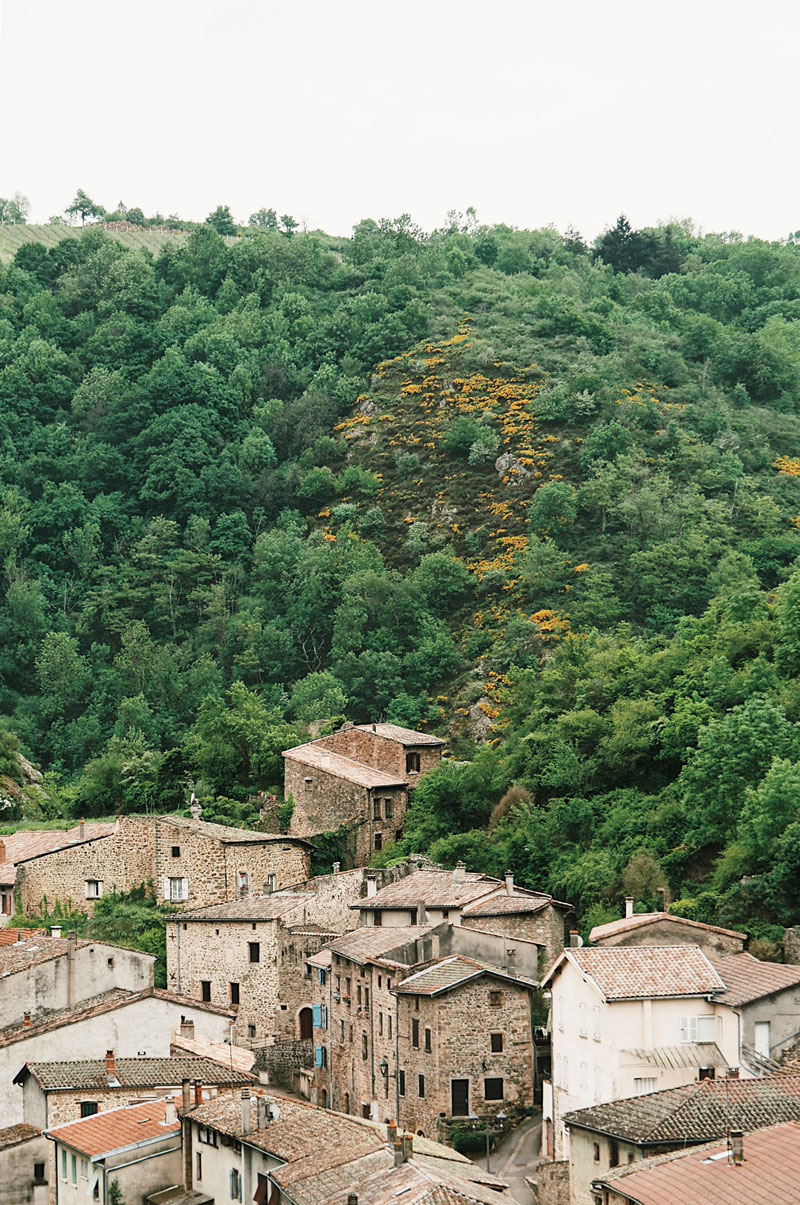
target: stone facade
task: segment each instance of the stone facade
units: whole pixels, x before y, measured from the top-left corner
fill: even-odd
[[[745,934],[663,913],[635,915],[594,928],[590,936],[592,944],[607,946],[649,946],[698,945],[709,958],[721,958],[742,952],[746,941]]]
[[[466,927],[509,938],[517,938],[537,944],[541,951],[539,972],[543,976],[563,951],[565,935],[565,910],[559,906],[549,904],[539,911],[517,915],[471,915],[468,910],[462,916],[462,924]]]
[[[537,1192],[536,1196],[538,1205],[568,1205],[569,1199],[569,1163],[565,1161],[546,1161],[539,1164],[537,1170]]]
[[[410,734],[401,741],[383,732],[392,726],[376,725],[344,727],[335,733],[318,739],[314,744],[365,765],[397,777],[398,781],[407,781],[412,789],[422,775],[439,763],[444,742],[428,743],[425,734]],[[420,741],[414,742],[414,735],[420,736]]]
[[[309,1038],[295,1041],[276,1041],[273,1045],[260,1048],[256,1055],[256,1069],[266,1074],[268,1084],[291,1092],[298,1092],[300,1072],[311,1067],[313,1060],[313,1040]]]
[[[113,891],[124,892],[150,882],[158,900],[195,908],[235,899],[238,894],[264,889],[267,883],[276,889],[307,878],[309,867],[309,847],[300,839],[248,832],[195,820],[164,816],[120,816],[113,834],[34,857],[20,864],[18,871],[18,890],[26,916],[38,913],[46,900],[51,905],[56,899],[75,909],[91,913],[96,899]]]

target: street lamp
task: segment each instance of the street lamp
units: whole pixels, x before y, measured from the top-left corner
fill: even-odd
[[[486,1142],[486,1167],[487,1173],[491,1171],[490,1164],[490,1142],[491,1138],[498,1134],[502,1135],[503,1129],[501,1124],[500,1130],[490,1129],[488,1125],[485,1130]],[[495,1121],[503,1123],[507,1119],[507,1115],[501,1110],[495,1117]]]

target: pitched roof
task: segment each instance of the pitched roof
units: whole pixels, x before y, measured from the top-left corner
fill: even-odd
[[[637,914],[593,927],[589,936],[591,943],[599,942],[608,937],[635,931],[667,921],[685,929],[687,934],[686,941],[692,941],[692,934],[696,933],[698,941],[703,933],[714,933],[743,941],[747,939],[746,933],[733,931],[666,912]]]
[[[199,1036],[191,1037],[181,1032],[179,1026],[173,1033],[170,1045],[171,1055],[181,1057],[188,1054],[219,1063],[227,1070],[233,1069],[246,1074],[252,1071],[255,1061],[255,1053],[249,1049]]]
[[[386,739],[391,740],[406,746],[444,746],[446,742],[442,739],[434,735],[412,730],[390,723],[378,723],[357,725],[358,730],[375,734]]]
[[[25,942],[34,938],[47,937],[47,930],[42,928],[36,929],[19,929],[16,927],[9,927],[7,928],[0,928],[0,948],[15,945],[21,940]]]
[[[718,999],[735,1007],[773,994],[800,985],[800,966],[782,964],[762,961],[746,952],[711,961],[724,983],[726,990]]]
[[[595,986],[606,1001],[616,1001],[647,998],[678,998],[710,995],[724,990],[724,983],[700,948],[696,946],[666,946],[602,947],[572,947],[567,949],[546,975],[543,983],[549,983],[568,960]]]
[[[4,860],[0,860],[0,882],[14,882],[14,874],[13,867],[18,863],[43,854],[111,835],[115,830],[115,823],[85,822],[83,826],[79,825],[67,830],[45,830],[41,831],[21,830],[15,833],[0,836],[0,841],[4,847]],[[8,873],[12,875],[10,879],[6,877]]]
[[[217,840],[224,844],[256,844],[281,843],[309,845],[308,841],[298,837],[271,833],[261,832],[178,816],[169,815],[157,817],[159,822],[201,833]]]
[[[513,1200],[502,1189],[502,1181],[496,1189],[462,1173],[458,1163],[448,1167],[413,1155],[410,1161],[394,1168],[392,1159],[387,1150],[382,1161],[384,1166],[365,1179],[360,1179],[325,1198],[325,1205],[347,1205],[348,1194],[356,1187],[359,1205],[397,1205],[400,1200],[406,1205],[513,1205]],[[313,1205],[304,1198],[303,1205]]]
[[[306,902],[315,898],[314,892],[290,892],[272,893],[267,895],[246,897],[225,903],[181,913],[173,919],[172,923],[197,922],[228,922],[261,920],[266,921],[274,920],[299,907]]]
[[[0,978],[28,969],[56,958],[66,956],[70,945],[69,940],[65,938],[53,938],[46,935],[41,935],[20,944],[4,945],[0,948]],[[103,945],[103,943],[81,939],[75,942],[75,949]]]
[[[402,980],[396,987],[397,993],[433,996],[438,995],[462,984],[487,974],[495,978],[499,978],[511,984],[517,984],[521,987],[527,988],[531,986],[530,982],[507,974],[498,969],[480,961],[459,954],[442,959]]]
[[[117,1058],[112,1076],[107,1072],[105,1059],[97,1060],[57,1061],[28,1063],[13,1082],[22,1082],[28,1073],[47,1091],[93,1088],[131,1088],[180,1086],[185,1079],[211,1085],[250,1084],[254,1078],[250,1073],[232,1069],[217,1061],[203,1057],[174,1056],[163,1058],[151,1057]]]
[[[557,907],[570,907],[569,905],[559,904],[550,897],[546,896],[516,894],[512,896],[502,893],[464,906],[463,915],[465,919],[476,916],[492,916],[530,914],[535,913],[553,904]]]
[[[685,1205],[690,1202],[700,1205],[709,1202],[720,1205],[798,1205],[800,1201],[800,1123],[792,1121],[744,1135],[744,1163],[733,1166],[726,1147],[718,1142],[687,1151],[678,1151],[607,1172],[595,1182],[609,1186],[613,1192],[638,1205]]]
[[[81,1120],[60,1125],[47,1130],[47,1136],[93,1159],[150,1140],[154,1141],[180,1132],[180,1123],[176,1118],[172,1121],[165,1121],[167,1100],[162,1099],[138,1105],[121,1107],[107,1110]]]
[[[699,1068],[706,1067],[725,1068],[729,1065],[716,1042],[687,1042],[679,1045],[643,1048],[627,1048],[621,1052],[633,1063],[642,1063],[668,1070],[694,1067]]]
[[[41,1136],[42,1131],[31,1125],[25,1124],[18,1124],[0,1129],[0,1150],[5,1150]]]
[[[356,760],[344,756],[312,742],[283,752],[284,758],[315,768],[368,789],[373,788],[403,786],[407,784],[404,777],[386,773]]]
[[[747,1079],[709,1079],[653,1093],[595,1105],[568,1113],[564,1120],[567,1125],[588,1129],[642,1145],[656,1145],[673,1142],[701,1143],[721,1137],[730,1129],[755,1130],[783,1121],[800,1121],[800,1075],[778,1075]]]
[[[424,901],[428,907],[443,908],[457,908],[497,891],[501,881],[475,872],[464,872],[463,880],[455,879],[453,870],[433,869],[416,870],[378,890],[373,896],[364,897],[351,907],[359,909],[391,909],[415,907],[419,901]]]
[[[432,926],[378,926],[361,928],[345,933],[328,943],[328,947],[334,954],[338,954],[357,962],[364,962],[372,958],[379,958],[390,961],[389,956],[396,951],[401,952],[402,948],[431,932]]]

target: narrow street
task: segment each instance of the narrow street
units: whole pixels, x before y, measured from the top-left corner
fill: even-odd
[[[535,1198],[528,1184],[528,1179],[535,1183],[540,1153],[542,1123],[539,1115],[527,1119],[510,1133],[490,1155],[490,1172],[508,1182],[510,1194],[519,1205],[533,1205]],[[472,1156],[474,1163],[486,1168],[486,1155]]]

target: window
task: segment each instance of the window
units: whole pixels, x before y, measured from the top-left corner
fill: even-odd
[[[599,1143],[595,1142],[593,1144],[593,1158],[594,1162],[600,1162],[600,1148]]]
[[[230,1196],[231,1200],[242,1200],[242,1189],[241,1178],[238,1168],[233,1168],[230,1172]]]
[[[188,881],[183,878],[171,877],[167,879],[168,889],[165,893],[170,902],[180,902],[188,899]]]
[[[392,1039],[393,1023],[391,1012],[387,1015],[388,1027],[388,1038]]]
[[[83,1118],[95,1115],[98,1111],[98,1103],[95,1101],[82,1101],[80,1104],[80,1116]]]
[[[364,1005],[365,1009],[369,1010],[370,1000],[370,996],[369,987],[365,985],[364,990]]]
[[[179,858],[181,854],[181,850],[179,845],[172,845],[171,848],[171,856],[174,858]]]
[[[362,1000],[362,988],[360,984],[357,984],[356,991],[356,999],[357,1005],[361,1006]]]
[[[504,1100],[504,1082],[502,1077],[492,1077],[484,1079],[484,1098],[486,1101],[493,1100]]]
[[[377,980],[377,985],[379,989],[381,988],[382,984],[382,976],[378,973]]]
[[[587,1006],[585,1002],[581,1002],[579,1005],[579,1036],[583,1037],[587,1037]]]
[[[113,969],[115,962],[113,955],[112,957],[107,958],[107,965],[108,967]]]
[[[378,1032],[379,1036],[383,1036],[383,1015],[382,1011],[379,1011],[378,1016]]]
[[[619,1165],[619,1145],[617,1141],[613,1139],[609,1141],[609,1166],[613,1168]]]
[[[240,870],[237,874],[237,884],[236,886],[237,898],[244,898],[250,895],[250,875],[246,872]]]
[[[260,963],[260,942],[248,942],[249,950],[249,959],[250,963]],[[309,974],[305,977],[310,977],[310,967],[309,970]]]
[[[633,1087],[634,1095],[641,1095],[656,1091],[656,1077],[635,1077],[633,1081]]]
[[[348,1000],[348,1002],[350,998],[352,993],[352,982],[351,977],[345,977],[345,994]]]
[[[370,1104],[362,1101],[362,1118],[369,1119],[371,1115],[371,1111]]]
[[[580,1089],[582,1094],[588,1093],[588,1066],[584,1061],[580,1065]]]
[[[404,1097],[406,1093],[406,1076],[404,1070],[399,1070],[398,1074],[399,1078],[398,1088],[400,1096]]]
[[[230,994],[230,1001],[231,1005],[239,1005],[240,1001],[240,986],[238,982],[232,982],[229,984]]]
[[[204,1126],[200,1125],[198,1128],[198,1141],[210,1146],[217,1147],[218,1145],[218,1136],[216,1132]]]
[[[503,1003],[503,995],[501,991],[497,990],[489,990],[489,1005],[492,1007],[501,1007]]]
[[[327,973],[325,969],[321,968],[317,968],[318,984],[324,987],[326,983],[327,977]]]
[[[312,1005],[312,1028],[328,1029],[328,1011],[326,1006],[322,1005]]]
[[[381,818],[381,804],[380,799],[376,797],[373,801],[373,819],[377,820]]]
[[[562,1057],[561,1066],[562,1073],[561,1084],[565,1091],[569,1091],[569,1066],[567,1057]]]
[[[201,981],[201,1000],[204,1002],[211,1002],[211,981]]]
[[[266,881],[264,894],[271,894],[275,889],[275,873],[267,874],[267,881]]]
[[[420,756],[419,752],[406,752],[406,773],[419,773],[420,769]]]
[[[345,1039],[345,1025],[344,1020],[340,1020],[339,1023],[340,1030],[339,1035],[339,1039],[340,1043],[344,1043]]]
[[[601,1036],[601,1011],[599,1005],[593,1005],[593,1039],[599,1041]]]
[[[247,1029],[248,1031],[248,1039],[256,1039],[256,1025],[252,1023],[248,1023]]]
[[[389,797],[384,798],[384,816],[387,820],[392,818],[393,814],[393,799]]]
[[[368,1056],[368,1039],[366,1031],[363,1031],[361,1037],[361,1049],[362,1059],[366,1060]]]
[[[754,1042],[756,1053],[764,1057],[770,1058],[770,1021],[757,1021],[754,1025]]]
[[[199,1152],[197,1152],[196,1157],[196,1180],[202,1180],[202,1154]]]
[[[382,926],[382,912],[377,909],[372,911],[372,920],[373,926]]]
[[[40,1182],[44,1181],[45,1175],[45,1163],[36,1162],[38,1163],[34,1163],[34,1182]]]
[[[62,1179],[67,1180],[67,1154],[66,1150],[62,1148],[61,1155],[61,1175]]]
[[[628,1152],[627,1159],[628,1164],[633,1164],[635,1160],[635,1153],[632,1151]]]
[[[425,1098],[425,1079],[424,1075],[418,1075],[418,1095],[420,1099]]]
[[[425,1028],[424,1035],[425,1047],[424,1045],[425,1052],[430,1053],[432,1049],[432,1034],[430,1028]]]
[[[314,1063],[315,1067],[323,1068],[327,1066],[327,1050],[325,1046],[316,1046],[314,1052]]]
[[[715,1031],[715,1018],[712,1014],[692,1017],[682,1017],[680,1024],[680,1042],[713,1042],[716,1036]]]
[[[71,1175],[70,1177],[72,1185],[77,1185],[77,1154],[71,1154]]]
[[[309,791],[313,790],[313,778],[307,775],[304,779],[304,786],[305,790]]]
[[[379,832],[374,834],[374,849],[376,852],[382,850],[382,833]]]
[[[85,890],[86,898],[93,899],[102,897],[102,881],[94,879],[87,879],[85,885]]]
[[[490,1033],[490,1049],[492,1053],[501,1053],[503,1050],[503,1033]]]
[[[419,1020],[415,1017],[412,1021],[412,1047],[419,1049]]]

